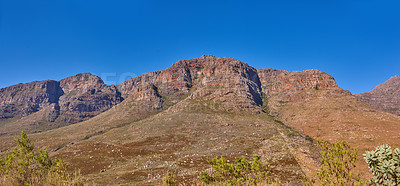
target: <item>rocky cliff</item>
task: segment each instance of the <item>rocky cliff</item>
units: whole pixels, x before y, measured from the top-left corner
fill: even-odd
[[[18,116],[23,117],[39,111],[45,109],[47,112],[40,112],[46,116],[39,117],[49,122],[59,122],[74,123],[82,121],[94,116],[104,111],[121,102],[123,99],[115,86],[109,86],[104,84],[102,80],[98,77],[88,73],[83,73],[58,81],[49,80],[45,81],[38,81],[24,84],[20,84],[0,89],[0,118],[5,119]]]
[[[398,115],[400,115],[400,78],[398,75],[394,75],[396,76],[392,77],[384,83],[377,86],[371,91],[366,93],[358,94],[355,95],[357,98],[368,103],[373,106],[381,110]]]
[[[37,111],[41,108],[49,106],[53,103],[57,103],[59,98],[63,93],[59,82],[55,81],[47,80],[49,81],[37,81],[24,84],[19,84],[4,88],[0,89],[0,117],[1,119],[13,117],[17,115],[25,116]]]
[[[258,73],[260,77],[263,87],[264,92],[270,95],[282,92],[295,92],[300,90],[311,89],[324,89],[332,87],[338,87],[333,77],[326,73],[315,69],[302,71],[292,71],[294,72],[284,70],[270,69],[257,69]]]
[[[157,94],[152,95],[153,99],[157,97],[160,99],[154,99],[153,105],[160,107],[168,107],[177,103],[185,99],[194,100],[203,99],[204,103],[206,102],[214,106],[217,104],[221,106],[221,109],[228,111],[247,110],[257,110],[258,106],[262,105],[261,94],[261,84],[256,69],[243,62],[230,58],[225,57],[221,58],[209,55],[205,55],[199,58],[178,61],[170,67],[164,70],[148,73],[142,75],[128,80],[116,86],[125,98],[129,96],[140,98],[143,91],[149,89],[153,89],[157,90]],[[173,109],[186,109],[191,105],[187,102],[179,107]]]

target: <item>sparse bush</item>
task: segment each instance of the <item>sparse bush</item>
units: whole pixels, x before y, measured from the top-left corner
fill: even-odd
[[[377,146],[375,151],[368,151],[363,155],[369,167],[371,172],[373,173],[373,178],[369,181],[373,185],[400,185],[400,149],[398,148],[392,150],[390,146],[386,144],[386,145]]]
[[[168,170],[164,175],[162,179],[162,185],[165,186],[174,186],[178,185],[177,182],[176,174],[171,174]]]
[[[268,183],[272,183],[272,180],[269,176],[269,171],[266,166],[260,160],[260,156],[254,155],[254,158],[252,162],[247,161],[242,157],[236,157],[235,162],[230,164],[227,159],[223,157],[219,158],[207,159],[208,163],[212,166],[212,172],[208,173],[207,171],[202,172],[200,178],[203,182],[207,184],[236,185],[254,185],[258,183],[266,184]]]
[[[262,107],[263,111],[268,114],[269,113],[270,113],[268,105],[268,96],[264,93],[262,93],[262,104],[263,102]]]
[[[321,164],[316,174],[315,179],[309,179],[306,181],[306,185],[312,185],[316,183],[323,185],[362,185],[366,183],[361,179],[360,175],[354,173],[355,163],[357,159],[357,148],[351,148],[349,144],[345,141],[337,142],[330,144],[327,141],[317,140],[318,144],[321,149],[320,153],[321,155]]]
[[[79,171],[72,174],[68,174],[66,164],[60,159],[55,158],[54,160],[50,160],[47,150],[41,150],[36,155],[34,152],[34,146],[25,133],[21,131],[20,138],[15,137],[14,141],[18,144],[10,154],[0,159],[0,172],[1,176],[0,185],[79,185]]]

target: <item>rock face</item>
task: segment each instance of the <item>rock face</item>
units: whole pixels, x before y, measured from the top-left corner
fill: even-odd
[[[98,76],[93,75],[89,73],[84,73],[69,77],[64,79],[60,81],[60,87],[63,89],[64,93],[59,99],[59,105],[61,117],[59,119],[64,122],[70,123],[74,123],[82,121],[92,117],[106,110],[119,103],[123,100],[120,93],[114,85],[109,86],[105,84]]]
[[[384,83],[377,86],[371,91],[366,93],[358,94],[355,95],[357,98],[368,103],[373,106],[381,110],[398,115],[400,115],[400,78],[398,75],[394,75],[396,76],[392,77]]]
[[[315,69],[300,71],[291,71],[272,69],[268,69],[257,69],[258,74],[260,78],[263,90],[263,91],[267,97],[274,96],[280,96],[283,101],[293,101],[306,98],[312,96],[312,90],[327,89],[332,89],[332,94],[343,95],[347,95],[351,93],[338,88],[336,83],[333,77],[326,73]]]
[[[37,111],[41,108],[49,106],[53,103],[57,103],[59,98],[63,93],[59,82],[55,81],[47,80],[49,81],[38,81],[32,82],[25,84],[19,84],[4,88],[0,90],[0,119],[8,118],[12,117],[16,115],[25,116]]]
[[[289,92],[293,92],[306,89],[324,89],[332,87],[338,87],[333,77],[326,73],[315,69],[302,71],[294,71],[292,72],[284,70],[268,69],[257,69],[258,73],[262,82],[263,88],[267,94],[275,94],[284,91]]]
[[[203,57],[191,60],[178,61],[175,65],[188,66],[192,81],[195,83],[191,94],[189,98],[192,99],[196,99],[200,98],[205,101],[209,101],[213,104],[221,103],[222,108],[227,111],[257,111],[258,107],[262,105],[262,98],[261,83],[256,69],[245,63],[232,58],[217,58],[213,56],[201,56]]]
[[[150,89],[157,93],[146,95],[153,98],[154,102],[152,104],[156,107],[167,107],[175,104],[186,98],[192,100],[201,98],[206,102],[210,102],[210,104],[221,103],[225,110],[242,110],[253,109],[262,104],[261,93],[261,84],[255,69],[247,64],[232,58],[218,58],[214,56],[205,55],[199,58],[178,61],[170,67],[165,70],[148,73],[142,75],[128,80],[118,85],[117,86],[124,97],[132,96],[138,99],[142,98],[142,92]],[[187,105],[180,109],[185,109]]]
[[[20,84],[0,89],[0,118],[3,119],[19,116],[26,116],[45,108],[47,108],[45,119],[50,122],[60,121],[58,122],[74,123],[82,121],[94,116],[108,109],[122,101],[123,99],[115,86],[109,86],[104,84],[102,80],[98,77],[88,73],[84,73],[69,77],[59,81],[54,81],[50,80],[44,81],[38,81],[25,84]]]

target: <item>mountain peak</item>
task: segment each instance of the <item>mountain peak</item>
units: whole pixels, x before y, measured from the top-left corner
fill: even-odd
[[[356,95],[356,97],[366,102],[379,109],[395,114],[400,115],[400,77],[397,75],[395,75],[382,84],[376,86],[372,91],[365,93]]]
[[[400,90],[400,77],[397,75],[394,76],[390,78],[385,82],[375,87],[370,93],[380,94],[381,93],[392,93],[396,92],[399,96]]]

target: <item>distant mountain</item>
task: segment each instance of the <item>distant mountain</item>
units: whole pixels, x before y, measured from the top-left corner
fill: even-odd
[[[6,130],[0,130],[3,133],[12,133],[16,131],[24,130],[28,132],[34,132],[41,131],[74,123],[80,122],[97,115],[102,112],[121,102],[123,99],[120,93],[115,86],[108,86],[98,77],[89,73],[83,73],[57,81],[50,80],[44,81],[37,81],[29,83],[16,85],[0,89],[0,118],[2,122],[7,124]]]
[[[364,101],[368,103],[377,108],[387,112],[395,114],[400,116],[400,78],[397,74],[385,82],[375,87],[372,91],[365,93],[360,94],[356,94],[356,97],[363,101]]]

